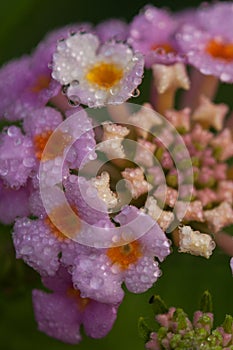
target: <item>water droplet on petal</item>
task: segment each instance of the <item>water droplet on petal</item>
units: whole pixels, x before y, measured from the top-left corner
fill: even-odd
[[[35,159],[32,157],[28,157],[30,158],[24,158],[23,160],[23,164],[25,167],[29,167],[29,168],[33,166],[34,166],[35,162]]]
[[[135,98],[139,96],[140,94],[140,90],[139,89],[135,89],[131,94],[131,97]]]
[[[20,254],[24,255],[28,255],[32,254],[33,250],[34,249],[30,246],[25,245],[25,247],[24,245],[20,251]]]
[[[69,84],[65,85],[63,85],[62,88],[62,93],[66,95],[69,87],[71,85]]]
[[[99,277],[95,277],[95,276],[91,278],[90,283],[90,287],[93,289],[99,289],[103,284],[103,279]]]
[[[79,81],[78,80],[74,80],[69,84],[73,87],[78,86],[79,85]]]
[[[75,96],[73,95],[69,97],[68,102],[72,107],[76,107],[80,105],[80,98],[79,100],[78,96]]]
[[[8,169],[3,167],[4,168],[0,168],[0,175],[2,176],[6,176],[8,173]]]
[[[15,126],[10,126],[7,130],[7,132],[8,136],[12,137],[18,135],[19,133],[19,131],[17,127]]]

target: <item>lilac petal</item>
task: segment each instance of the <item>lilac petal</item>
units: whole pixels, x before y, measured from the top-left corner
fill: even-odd
[[[22,187],[17,190],[9,189],[11,188],[6,188],[4,187],[2,182],[0,180],[0,221],[4,224],[11,224],[16,218],[17,217],[23,217],[29,215],[30,212],[29,207],[29,186]]]
[[[20,129],[15,126],[10,126],[7,130],[7,134],[0,135],[0,178],[12,187],[17,188],[25,184],[34,167],[36,163],[34,156],[34,148],[31,139],[23,135]]]
[[[91,298],[96,300],[100,302],[114,304],[119,303],[123,300],[124,293],[121,287],[123,276],[118,273],[114,273],[114,271],[111,267],[111,263],[105,253],[100,250],[96,250],[95,253],[80,254],[74,261],[74,268],[72,272],[72,275],[74,286],[81,291],[81,296]]]
[[[123,41],[127,39],[128,33],[128,26],[124,21],[117,19],[112,19],[102,22],[96,26],[95,31],[95,32],[103,43],[111,39],[113,39]]]
[[[58,270],[54,276],[46,276],[42,278],[42,283],[43,281],[44,286],[52,291],[62,294],[65,294],[68,288],[71,287],[72,287],[72,279],[71,275],[64,266],[61,265]]]
[[[87,335],[93,338],[101,338],[107,335],[112,328],[117,316],[117,311],[118,307],[116,305],[106,304],[100,303],[93,300],[86,306],[83,317],[84,328]]]
[[[199,69],[202,74],[207,75],[212,75],[218,77],[221,81],[228,82],[228,83],[233,82],[233,61],[227,61],[213,57],[206,51],[206,46],[213,37],[209,32],[199,28],[192,25],[184,25],[180,31],[176,36],[177,42],[181,50],[187,57],[188,63]]]
[[[76,209],[77,207],[79,217],[90,225],[97,224],[99,221],[101,225],[100,227],[104,227],[107,223],[111,227],[112,225],[107,210],[106,204],[99,198],[98,193],[92,183],[88,181],[84,178],[71,175],[64,184],[68,200],[75,205]]]
[[[29,197],[29,205],[31,214],[38,217],[43,218],[45,218],[47,215],[46,211],[43,204],[41,197],[40,192],[39,190],[36,190],[32,192]]]
[[[145,54],[149,52],[151,46],[155,44],[166,43],[173,32],[175,27],[175,22],[167,11],[149,5],[145,7],[143,12],[142,12],[134,18],[130,26],[130,37],[129,41],[133,46],[136,49],[140,51]]]
[[[142,293],[146,291],[153,286],[153,285],[157,280],[160,277],[161,273],[157,262],[154,261],[153,257],[149,257],[145,256],[138,261],[136,265],[130,265],[128,269],[126,270],[125,275],[125,283],[128,290],[134,293]]]
[[[95,148],[96,144],[94,132],[92,122],[90,118],[88,118],[86,111],[82,109],[72,114],[70,112],[67,116],[72,118],[71,127],[73,123],[73,129],[76,130],[78,126],[78,131],[79,137],[73,144],[67,155],[66,160],[71,168],[82,168],[88,161],[96,159],[97,156],[95,152]]]
[[[59,260],[58,255],[60,251],[60,243],[47,226],[42,220],[31,220],[27,218],[17,219],[14,227],[13,236],[13,240],[16,252],[16,257],[24,260],[28,265],[32,267],[42,275],[47,277],[47,275],[51,276],[55,274],[59,267]]]
[[[23,123],[23,127],[26,134],[31,136],[32,137],[36,135],[39,135],[46,131],[51,131],[55,129],[63,120],[61,113],[56,110],[56,109],[49,107],[44,107],[32,111],[26,116]]]
[[[29,86],[31,79],[31,72],[29,68],[30,64],[30,57],[25,56],[17,60],[11,61],[1,68],[0,73],[0,117],[4,116],[6,119],[15,120],[21,117],[23,117],[26,111],[28,111],[23,108],[28,106],[20,101],[21,92],[25,90]]]
[[[73,344],[77,344],[81,341],[81,337],[79,329],[81,322],[82,315],[78,311],[75,301],[62,295],[56,294],[48,294],[44,292],[37,290],[33,290],[33,302],[36,321],[37,321],[39,330],[43,332],[52,337],[67,343]]]
[[[232,18],[233,16],[233,6],[232,2],[217,2],[209,5],[207,1],[206,3],[197,10],[197,19],[198,23],[201,27],[205,29],[214,36],[221,36],[228,41],[232,42],[232,36],[231,34],[233,30]]]

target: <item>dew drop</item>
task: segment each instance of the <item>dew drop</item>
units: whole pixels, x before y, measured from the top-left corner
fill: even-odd
[[[62,93],[66,95],[69,87],[71,85],[69,84],[65,85],[63,85],[62,88]]]
[[[99,277],[94,276],[94,277],[91,278],[90,283],[90,287],[93,289],[99,289],[103,284],[103,279]]]
[[[79,81],[78,80],[74,80],[69,84],[73,87],[78,86],[79,85]]]
[[[17,127],[15,126],[10,126],[7,130],[7,132],[8,136],[12,137],[18,135],[19,133],[19,131]]]
[[[135,89],[131,94],[131,97],[135,98],[139,96],[140,94],[140,90],[139,89]]]
[[[76,96],[72,95],[68,100],[68,102],[72,107],[76,107],[80,105],[80,99]]]
[[[140,279],[142,283],[148,283],[149,281],[149,277],[148,276],[143,274],[144,275],[141,275]]]
[[[19,146],[21,144],[21,140],[22,139],[19,138],[15,139],[14,144],[15,146]]]
[[[26,245],[25,246],[24,245],[20,251],[20,254],[24,255],[28,255],[32,254],[33,250],[34,249],[30,246]]]
[[[8,173],[8,169],[6,168],[0,168],[0,175],[2,176],[6,176]]]
[[[23,164],[24,166],[29,168],[33,166],[35,162],[34,159],[35,158],[30,157],[32,158],[24,158],[23,160]]]

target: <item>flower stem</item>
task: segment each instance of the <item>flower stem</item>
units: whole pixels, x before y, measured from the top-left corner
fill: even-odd
[[[203,95],[207,97],[211,100],[213,100],[216,94],[218,88],[219,80],[217,77],[210,75],[204,75],[195,69],[192,69],[191,74],[191,89],[185,92],[184,92],[181,103],[182,108],[189,106],[192,110],[196,108],[199,103],[199,99],[201,95]]]

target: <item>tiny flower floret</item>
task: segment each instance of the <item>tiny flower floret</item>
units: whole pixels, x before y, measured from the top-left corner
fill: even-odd
[[[114,192],[111,191],[110,186],[110,175],[106,172],[102,172],[101,175],[91,180],[91,182],[97,190],[98,191],[98,195],[105,203],[109,209],[113,208],[117,205],[118,201],[117,196]]]
[[[208,259],[211,255],[213,250],[215,247],[215,243],[212,239],[210,235],[202,233],[198,231],[194,231],[190,226],[184,226],[179,228],[180,241],[179,244],[179,251],[188,253],[187,252],[194,255],[202,256]]]
[[[122,173],[123,179],[127,180],[126,185],[130,191],[132,196],[132,198],[136,199],[142,195],[150,191],[152,188],[151,184],[150,184],[144,179],[144,175],[142,169],[140,168],[134,168],[136,169],[130,168],[126,168]]]
[[[97,145],[97,149],[105,153],[110,159],[113,158],[125,158],[125,152],[123,147],[122,142],[127,135],[128,135],[130,131],[128,128],[110,122],[107,122],[103,123],[103,133],[102,142]]]
[[[52,77],[60,83],[66,86],[65,92],[70,100],[79,103],[87,105],[90,107],[102,106],[108,104],[119,104],[131,97],[133,92],[141,82],[144,62],[143,57],[139,52],[135,54],[131,48],[127,45],[113,40],[102,45],[101,46],[98,37],[90,33],[78,33],[57,44],[57,50],[53,57],[53,68]]]
[[[200,98],[200,104],[194,112],[192,116],[192,120],[200,123],[204,129],[205,128],[214,127],[215,129],[219,131],[222,129],[225,116],[228,111],[228,107],[224,104],[215,104],[211,102],[208,98],[203,95]]]

